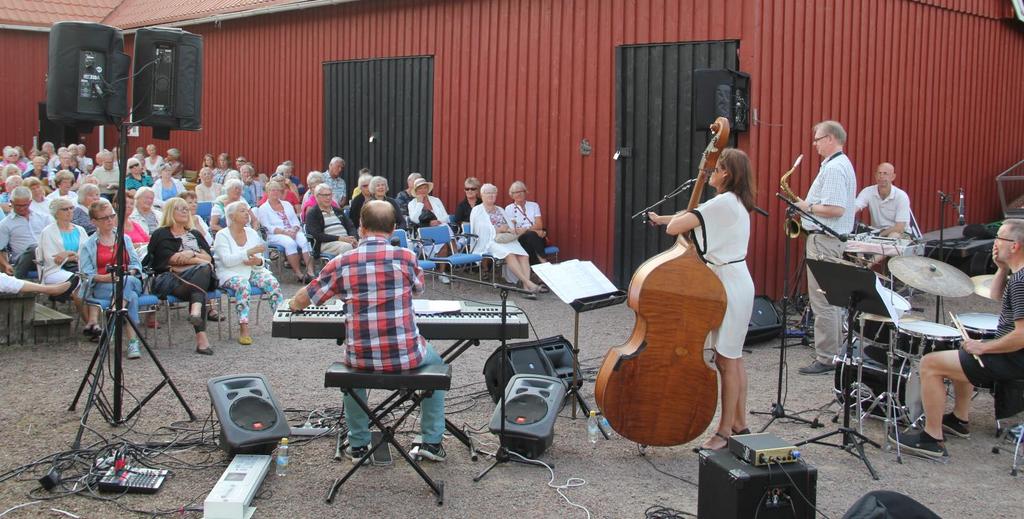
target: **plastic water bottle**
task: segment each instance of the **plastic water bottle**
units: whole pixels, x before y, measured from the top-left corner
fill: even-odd
[[[598,417],[598,421],[601,429],[608,435],[609,440],[614,434],[609,422],[608,422],[607,418],[602,415]]]
[[[592,444],[596,444],[601,433],[600,433],[596,411],[591,410],[587,422],[587,433],[588,439]]]
[[[287,437],[281,439],[277,449],[276,464],[276,475],[285,477],[289,460],[288,450],[289,446]]]

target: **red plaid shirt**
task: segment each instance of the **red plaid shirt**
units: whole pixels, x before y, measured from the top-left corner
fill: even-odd
[[[331,260],[306,288],[313,305],[319,305],[337,295],[345,302],[348,315],[346,326],[346,364],[361,369],[390,372],[416,368],[422,363],[426,350],[426,340],[419,334],[414,318],[412,296],[424,291],[423,275],[413,252],[407,249],[391,246],[385,238],[370,237],[361,241],[357,248]]]

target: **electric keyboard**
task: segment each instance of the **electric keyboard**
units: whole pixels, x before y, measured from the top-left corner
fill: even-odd
[[[868,233],[859,233],[861,234],[850,235],[845,246],[846,252],[875,254],[889,256],[920,256],[924,254],[925,244],[902,238],[891,238],[881,237]]]
[[[500,340],[501,304],[485,304],[461,301],[459,305],[459,311],[444,313],[416,313],[415,319],[419,332],[424,338],[432,340],[462,340],[466,339],[489,340]],[[341,301],[331,301],[327,305],[311,306],[298,313],[291,312],[285,302],[275,313],[272,324],[272,337],[300,339],[345,339],[347,314]],[[522,310],[510,303],[507,307],[506,332],[508,339],[528,338],[529,334],[528,320]]]

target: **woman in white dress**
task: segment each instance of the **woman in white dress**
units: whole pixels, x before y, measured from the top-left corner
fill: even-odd
[[[260,224],[267,229],[269,245],[284,247],[286,259],[294,272],[298,281],[307,283],[315,277],[311,257],[311,247],[305,236],[301,224],[292,205],[283,199],[285,187],[282,183],[276,181],[268,183],[266,191],[268,197],[266,202],[259,207],[257,212]],[[304,275],[300,263],[300,255],[307,268]]]
[[[480,189],[482,203],[473,208],[470,215],[471,231],[478,236],[472,251],[475,254],[487,254],[499,259],[503,259],[513,275],[523,282],[523,288],[530,292],[525,296],[536,300],[536,294],[542,290],[540,286],[530,280],[530,267],[528,255],[516,239],[510,224],[512,220],[501,207],[496,205],[497,189],[493,184],[484,184]]]
[[[749,159],[744,152],[732,148],[723,150],[708,183],[718,191],[717,196],[699,206],[693,211],[685,211],[672,216],[665,216],[649,213],[651,221],[660,225],[667,225],[666,234],[679,235],[694,230],[697,242],[705,247],[705,262],[723,283],[727,299],[726,313],[720,328],[709,333],[705,345],[706,349],[714,348],[715,362],[721,376],[721,396],[719,400],[722,407],[718,428],[712,437],[705,441],[702,448],[715,450],[725,448],[731,435],[749,433],[746,424],[747,377],[742,357],[742,349],[753,307],[754,286],[745,261],[750,233],[749,211],[754,207],[754,181]]]

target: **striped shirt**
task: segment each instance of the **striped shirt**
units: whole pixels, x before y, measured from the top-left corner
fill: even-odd
[[[1014,273],[1010,276],[1004,289],[1000,313],[997,326],[996,337],[1001,337],[1013,331],[1017,320],[1024,319],[1024,268]]]
[[[346,324],[346,364],[361,369],[387,372],[417,368],[423,361],[427,344],[415,325],[412,296],[424,291],[423,274],[419,267],[414,253],[408,249],[391,246],[385,238],[370,237],[361,241],[357,248],[329,261],[317,278],[306,287],[307,293],[314,305],[319,305],[338,294],[344,301],[348,318]]]
[[[822,161],[818,175],[813,182],[805,199],[810,204],[821,204],[841,207],[846,210],[842,216],[834,218],[816,216],[816,219],[840,234],[848,234],[853,231],[855,218],[856,182],[856,177],[853,165],[847,156],[842,151]],[[802,222],[803,229],[818,230],[818,225],[805,217]]]

